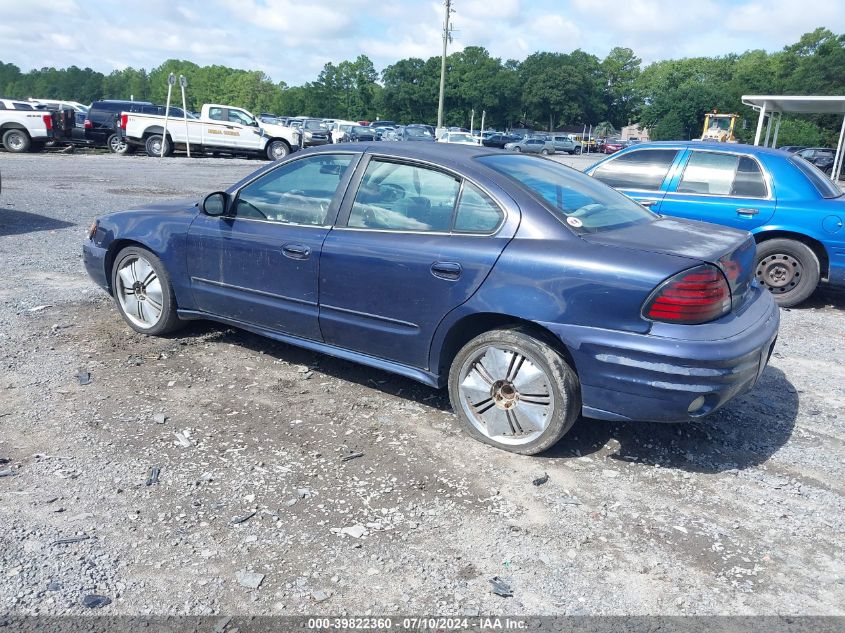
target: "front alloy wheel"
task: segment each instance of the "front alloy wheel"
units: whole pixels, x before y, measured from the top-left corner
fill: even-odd
[[[580,390],[577,377],[557,350],[546,343],[518,328],[488,332],[470,341],[457,355],[450,372],[449,389],[453,407],[472,436],[496,447],[523,454],[535,454],[552,446],[572,427],[580,411]]]
[[[158,335],[175,329],[179,322],[177,314],[175,297],[166,272],[160,260],[150,252],[138,247],[129,247],[119,253],[112,274],[112,289],[121,314],[130,326],[137,331],[145,334]]]

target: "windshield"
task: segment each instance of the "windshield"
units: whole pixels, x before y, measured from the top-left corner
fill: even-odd
[[[581,232],[594,232],[654,221],[657,216],[620,193],[594,179],[561,164],[540,158],[516,154],[512,155],[491,155],[478,158],[480,162],[514,180],[540,199],[550,211],[569,226]]]
[[[327,129],[325,125],[322,121],[314,120],[306,121],[304,127],[308,130],[323,130]]]
[[[827,199],[839,197],[844,193],[821,171],[815,165],[800,157],[790,157],[789,161],[797,167],[810,181],[821,196]]]
[[[709,124],[709,129],[714,130],[728,131],[730,128],[731,119],[728,117],[719,118],[711,116]]]
[[[370,135],[374,132],[372,129],[364,126],[354,126],[352,129],[353,132],[357,134]]]
[[[448,137],[448,141],[469,142],[474,142],[474,140],[469,134],[463,133],[450,133]]]

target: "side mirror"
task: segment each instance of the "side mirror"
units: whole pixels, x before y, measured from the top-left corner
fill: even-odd
[[[229,195],[224,192],[215,192],[210,194],[203,200],[202,209],[205,214],[211,216],[220,216],[225,214],[228,209],[229,201]]]

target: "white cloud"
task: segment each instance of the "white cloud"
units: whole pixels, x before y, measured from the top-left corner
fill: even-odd
[[[313,80],[327,61],[336,63],[366,53],[379,69],[408,56],[427,58],[441,53],[442,0],[278,0],[145,0],[143,6],[104,0],[0,0],[0,60],[28,68],[86,66],[105,72],[128,66],[151,68],[170,58],[188,59],[199,64],[218,64],[265,71],[272,79],[293,85]],[[754,48],[777,50],[820,25],[839,33],[845,32],[845,3],[841,0],[816,0],[809,5],[795,0],[696,0],[679,4],[677,0],[454,0],[456,30],[450,53],[471,46],[484,46],[495,57],[521,59],[536,51],[569,52],[577,47],[603,58],[613,46],[628,46],[647,62],[671,57],[724,54]]]

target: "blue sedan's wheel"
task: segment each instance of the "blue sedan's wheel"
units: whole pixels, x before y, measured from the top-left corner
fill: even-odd
[[[112,291],[122,316],[133,329],[144,334],[160,335],[175,329],[179,324],[174,293],[164,266],[157,257],[145,249],[137,247],[130,247],[122,250],[116,258],[112,273]]]
[[[470,341],[456,356],[450,372],[449,389],[453,407],[472,436],[496,447],[523,454],[535,454],[552,446],[572,427],[580,411],[580,389],[577,377],[557,350],[520,329],[489,331]]]
[[[806,300],[816,289],[820,276],[820,267],[818,258],[811,248],[802,242],[786,239],[772,239],[760,243],[757,248],[757,261],[755,275],[759,283],[765,288],[770,291],[778,305],[782,307],[792,307]]]

